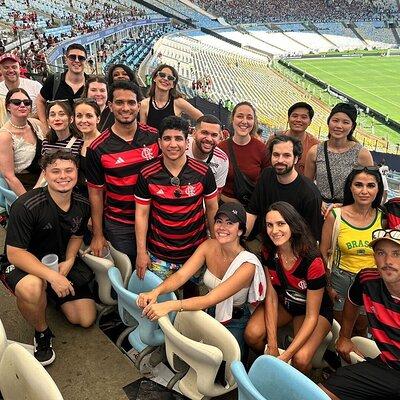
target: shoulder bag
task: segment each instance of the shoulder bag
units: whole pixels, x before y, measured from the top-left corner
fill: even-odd
[[[341,208],[334,208],[336,216],[332,231],[331,241],[330,248],[328,252],[328,254],[327,267],[328,271],[332,271],[332,269],[338,262],[340,258],[337,246],[337,243],[340,229],[341,215]]]

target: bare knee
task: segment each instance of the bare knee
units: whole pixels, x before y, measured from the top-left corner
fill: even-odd
[[[90,327],[94,322],[96,318],[96,310],[94,301],[88,301],[84,304],[74,304],[74,302],[65,303],[62,307],[63,312],[66,317],[71,324],[78,325],[84,328]]]
[[[25,302],[34,304],[38,303],[42,300],[45,295],[45,285],[44,281],[40,278],[33,275],[26,276],[16,285],[15,294],[17,298]]]
[[[312,357],[306,352],[304,352],[300,350],[300,351],[295,354],[292,358],[292,366],[294,367],[301,372],[305,374],[309,372],[311,369],[311,361]]]
[[[244,334],[244,336],[246,343],[250,346],[252,346],[266,341],[266,333],[264,327],[257,325],[259,324],[253,323],[254,324],[249,323],[246,327]]]

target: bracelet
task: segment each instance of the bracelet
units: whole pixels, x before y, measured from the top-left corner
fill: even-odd
[[[180,303],[180,308],[178,312],[180,312],[184,311],[183,306],[183,301],[181,298]]]

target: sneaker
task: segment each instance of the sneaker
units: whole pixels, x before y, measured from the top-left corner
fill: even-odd
[[[37,360],[44,366],[51,364],[55,359],[55,353],[52,347],[52,339],[54,336],[50,329],[48,328],[43,332],[39,332],[35,331],[34,344],[34,355]]]

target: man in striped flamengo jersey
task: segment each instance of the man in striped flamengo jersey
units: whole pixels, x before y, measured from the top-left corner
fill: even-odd
[[[346,361],[350,362],[349,352],[355,352],[364,358],[360,351],[353,343],[350,338],[357,315],[359,306],[364,305],[370,327],[370,331],[380,351],[379,356],[374,359],[368,358],[363,362],[341,368],[324,383],[322,387],[332,399],[366,400],[387,399],[400,399],[400,230],[380,229],[373,232],[370,246],[373,248],[377,269],[363,269],[358,273],[352,286],[350,287],[345,305],[341,331],[336,346],[339,353]]]
[[[213,227],[213,220],[218,207],[216,182],[212,171],[205,163],[188,157],[185,153],[189,128],[188,123],[179,117],[173,116],[164,119],[160,127],[158,143],[162,152],[162,157],[154,160],[141,170],[135,190],[136,212],[136,230],[137,252],[136,269],[139,277],[143,277],[147,267],[163,279],[169,276],[183,264],[195,251],[202,242],[207,239],[206,222],[207,217],[209,227]]]
[[[203,115],[196,121],[196,125],[193,134],[189,139],[189,144],[186,153],[189,157],[202,161],[208,164],[213,172],[215,177],[217,187],[220,192],[225,185],[229,167],[229,160],[227,154],[217,146],[221,140],[221,123],[214,115]]]
[[[139,86],[129,81],[116,81],[109,89],[108,105],[115,118],[115,123],[92,142],[87,151],[87,161],[86,174],[91,206],[91,214],[93,229],[93,238],[90,246],[94,255],[101,255],[103,250],[107,245],[105,236],[116,249],[128,255],[134,266],[136,258],[135,227],[135,212],[134,191],[138,175],[142,167],[159,154],[157,130],[148,126],[137,122],[137,116],[139,112],[141,96]],[[103,222],[105,231],[103,234]]]

